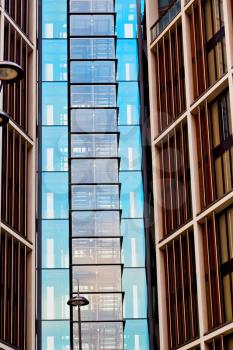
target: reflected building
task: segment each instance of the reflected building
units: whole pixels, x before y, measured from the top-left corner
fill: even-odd
[[[38,350],[58,350],[78,349],[77,309],[69,310],[66,301],[79,290],[91,302],[81,310],[83,348],[99,350],[145,350],[154,349],[152,338],[149,334],[153,320],[148,307],[151,284],[151,271],[147,267],[150,263],[146,240],[142,162],[143,149],[141,131],[141,112],[143,108],[140,83],[139,64],[141,49],[139,42],[139,34],[141,30],[141,18],[144,12],[144,2],[133,0],[40,0],[40,38],[39,94],[41,98],[39,106],[39,155],[40,159],[39,176],[38,267],[38,276]]]

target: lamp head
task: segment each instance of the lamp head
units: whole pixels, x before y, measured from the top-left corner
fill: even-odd
[[[89,304],[89,302],[85,297],[78,295],[73,297],[66,303],[70,306],[73,307],[81,306],[79,307],[84,306],[85,306]]]
[[[9,121],[9,117],[8,114],[2,111],[0,111],[0,127],[2,127],[6,125]]]
[[[0,80],[5,82],[9,84],[18,82],[24,78],[24,72],[22,68],[22,67],[15,63],[10,61],[4,61],[0,62]]]

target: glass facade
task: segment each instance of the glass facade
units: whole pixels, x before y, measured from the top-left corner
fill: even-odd
[[[68,79],[67,33],[67,0],[42,0],[41,54],[41,116],[40,121],[41,137],[40,141],[41,147],[40,161],[41,197],[40,236],[39,240],[40,246],[41,261],[38,271],[41,281],[39,306],[41,303],[41,314],[39,319],[40,339],[38,345],[43,350],[66,350],[70,349],[70,312],[67,302],[70,294],[69,287],[69,209],[68,182],[68,102],[67,83]]]
[[[139,67],[137,35],[138,27],[137,0],[61,0],[58,7],[55,0],[42,0],[42,34],[41,79],[42,99],[40,124],[41,128],[41,261],[39,270],[41,278],[41,339],[39,348],[43,350],[78,349],[79,338],[77,312],[75,308],[70,311],[66,301],[79,291],[89,300],[89,305],[81,309],[83,349],[101,350],[149,350],[147,290],[145,229],[144,224],[144,198],[142,174],[142,150],[140,118]]]
[[[122,211],[121,232],[123,238],[122,243],[122,260],[123,264],[122,285],[124,293],[123,309],[123,313],[125,321],[124,336],[124,349],[127,350],[149,349],[149,342],[147,316],[147,283],[145,265],[145,249],[144,216],[144,199],[142,175],[142,153],[140,119],[139,69],[138,56],[138,44],[137,37],[138,25],[137,0],[115,0],[116,22],[116,30],[117,38],[116,49],[118,64],[117,78],[118,84],[117,106],[119,107],[119,117],[118,122],[120,135],[119,146],[119,155],[121,159],[120,166],[120,180],[121,184],[120,203]]]

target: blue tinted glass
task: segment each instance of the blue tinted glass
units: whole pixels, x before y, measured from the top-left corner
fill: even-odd
[[[42,42],[42,81],[67,81],[67,40],[48,40],[44,39]]]
[[[68,173],[42,173],[42,218],[51,219],[61,218],[64,219],[68,218]]]
[[[117,103],[120,108],[119,113],[119,124],[122,125],[139,124],[140,118],[140,101],[138,83],[136,82],[124,82],[126,83],[121,82],[120,84],[119,82],[118,92],[118,96]]]
[[[149,350],[149,342],[148,325],[147,320],[126,320],[126,322],[124,332],[124,349],[127,350],[139,350],[137,349],[145,350]]]
[[[135,40],[129,39],[126,39],[122,40],[117,40],[117,49],[118,69],[118,73],[117,77],[119,81],[124,81],[137,80],[138,78],[138,54],[137,41]]]
[[[116,78],[115,73],[116,75],[115,68],[115,61],[75,61],[71,62],[71,82],[74,83],[110,83],[110,82],[114,83]]]
[[[119,154],[121,158],[120,165],[120,169],[123,170],[141,170],[142,157],[141,150],[141,136],[140,127],[138,126],[119,126],[120,136],[119,150]]]
[[[108,59],[115,58],[115,42],[114,38],[72,38],[70,41],[70,53],[71,59]]]
[[[69,319],[70,314],[69,309],[67,302],[69,298],[69,269],[61,270],[42,270],[42,319],[47,319],[51,320],[56,319]]]
[[[143,189],[142,176],[141,172],[128,171],[130,172],[120,172],[120,183],[122,184],[121,189],[121,194],[120,198],[122,211],[122,218],[143,218],[143,210],[144,202]]]
[[[135,38],[137,34],[137,0],[116,0],[115,3],[115,10],[117,14],[116,21],[116,30],[118,38]]]
[[[144,223],[143,219],[122,219],[121,226],[121,233],[123,237],[122,252],[122,260],[125,267],[145,267],[145,242]]]
[[[42,37],[45,38],[65,38],[67,35],[67,0],[43,0],[42,3]],[[56,11],[54,10],[56,7]]]
[[[68,171],[68,142],[67,127],[56,126],[56,127],[51,126],[47,127],[43,127],[42,130],[42,171]]]
[[[69,222],[65,220],[43,220],[42,223],[42,268],[69,268]]]
[[[144,16],[145,8],[145,0],[141,0],[141,16]]]
[[[42,322],[42,349],[45,350],[66,350],[70,349],[70,322],[68,321],[46,321]]]
[[[124,299],[124,318],[147,318],[147,291],[146,272],[144,268],[124,268],[123,273],[122,281],[123,291],[125,292]]]
[[[70,16],[70,32],[72,36],[110,36],[114,35],[114,16],[112,15],[74,15]]]
[[[67,125],[68,105],[67,87],[67,83],[60,82],[58,83],[42,83],[42,121],[43,125]]]

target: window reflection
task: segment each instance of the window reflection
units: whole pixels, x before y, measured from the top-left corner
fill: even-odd
[[[84,321],[115,321],[122,319],[122,293],[116,293],[112,294],[108,293],[103,294],[81,294],[89,300],[89,305],[81,308],[81,320]],[[74,312],[74,320],[77,321],[77,307]]]
[[[119,209],[119,185],[77,185],[79,186],[74,185],[72,188],[72,210],[83,210],[106,209],[104,210]]]
[[[73,282],[73,292],[77,292],[77,281],[79,281],[80,293],[91,292],[121,292],[121,266],[108,265],[106,266],[75,266],[72,268]]]
[[[120,238],[102,238],[92,239],[94,238],[86,239],[82,239],[76,239],[72,240],[72,263],[75,264],[81,264],[79,265],[86,264],[121,264],[120,253]]]
[[[90,85],[80,86],[76,85],[71,87],[71,103],[72,107],[116,107],[116,85],[104,85],[98,86],[94,85]]]
[[[42,85],[42,125],[67,125],[68,107],[67,84],[62,82],[55,83],[44,82]]]
[[[71,59],[108,59],[115,58],[115,42],[114,38],[72,38],[70,41],[70,53]]]
[[[72,135],[71,140],[71,156],[74,157],[84,158],[89,157],[117,157],[117,148],[118,144],[117,135],[115,134],[78,134],[76,135]]]
[[[112,15],[74,15],[70,16],[70,32],[71,36],[110,36],[114,35],[114,16]]]
[[[71,111],[71,132],[112,132],[117,131],[118,127],[117,126],[117,109],[76,109]]]
[[[67,0],[43,0],[42,5],[42,37],[45,38],[66,38],[67,34],[67,18],[66,14],[67,10]],[[56,5],[56,11],[53,10]]]
[[[119,211],[101,211],[97,212],[93,211],[87,211],[83,212],[72,212],[72,232],[73,236],[83,237],[87,236],[98,236],[96,237],[105,236],[120,236],[120,215]]]
[[[74,83],[114,83],[115,81],[115,61],[74,61],[72,62],[71,63],[71,82]]]
[[[48,40],[44,39],[42,42],[42,53],[43,51],[42,60],[42,81],[67,81],[67,44],[66,40]],[[56,53],[59,52],[59,55]]]
[[[78,160],[72,160],[71,165],[71,179],[72,183],[118,183],[118,159],[80,159]]]
[[[97,323],[82,323],[82,342],[85,349],[96,349],[106,350],[113,349],[122,350],[124,349],[123,344],[123,322],[99,322]],[[74,341],[75,349],[78,348],[78,324],[74,324]]]
[[[70,322],[68,321],[43,321],[42,324],[42,348],[45,349],[50,350],[57,349],[62,350],[66,350],[70,349]]]
[[[71,12],[82,12],[80,13],[89,12],[105,12],[103,13],[109,12],[113,12],[114,10],[113,0],[81,0],[83,1],[77,0],[70,0],[70,6]]]

